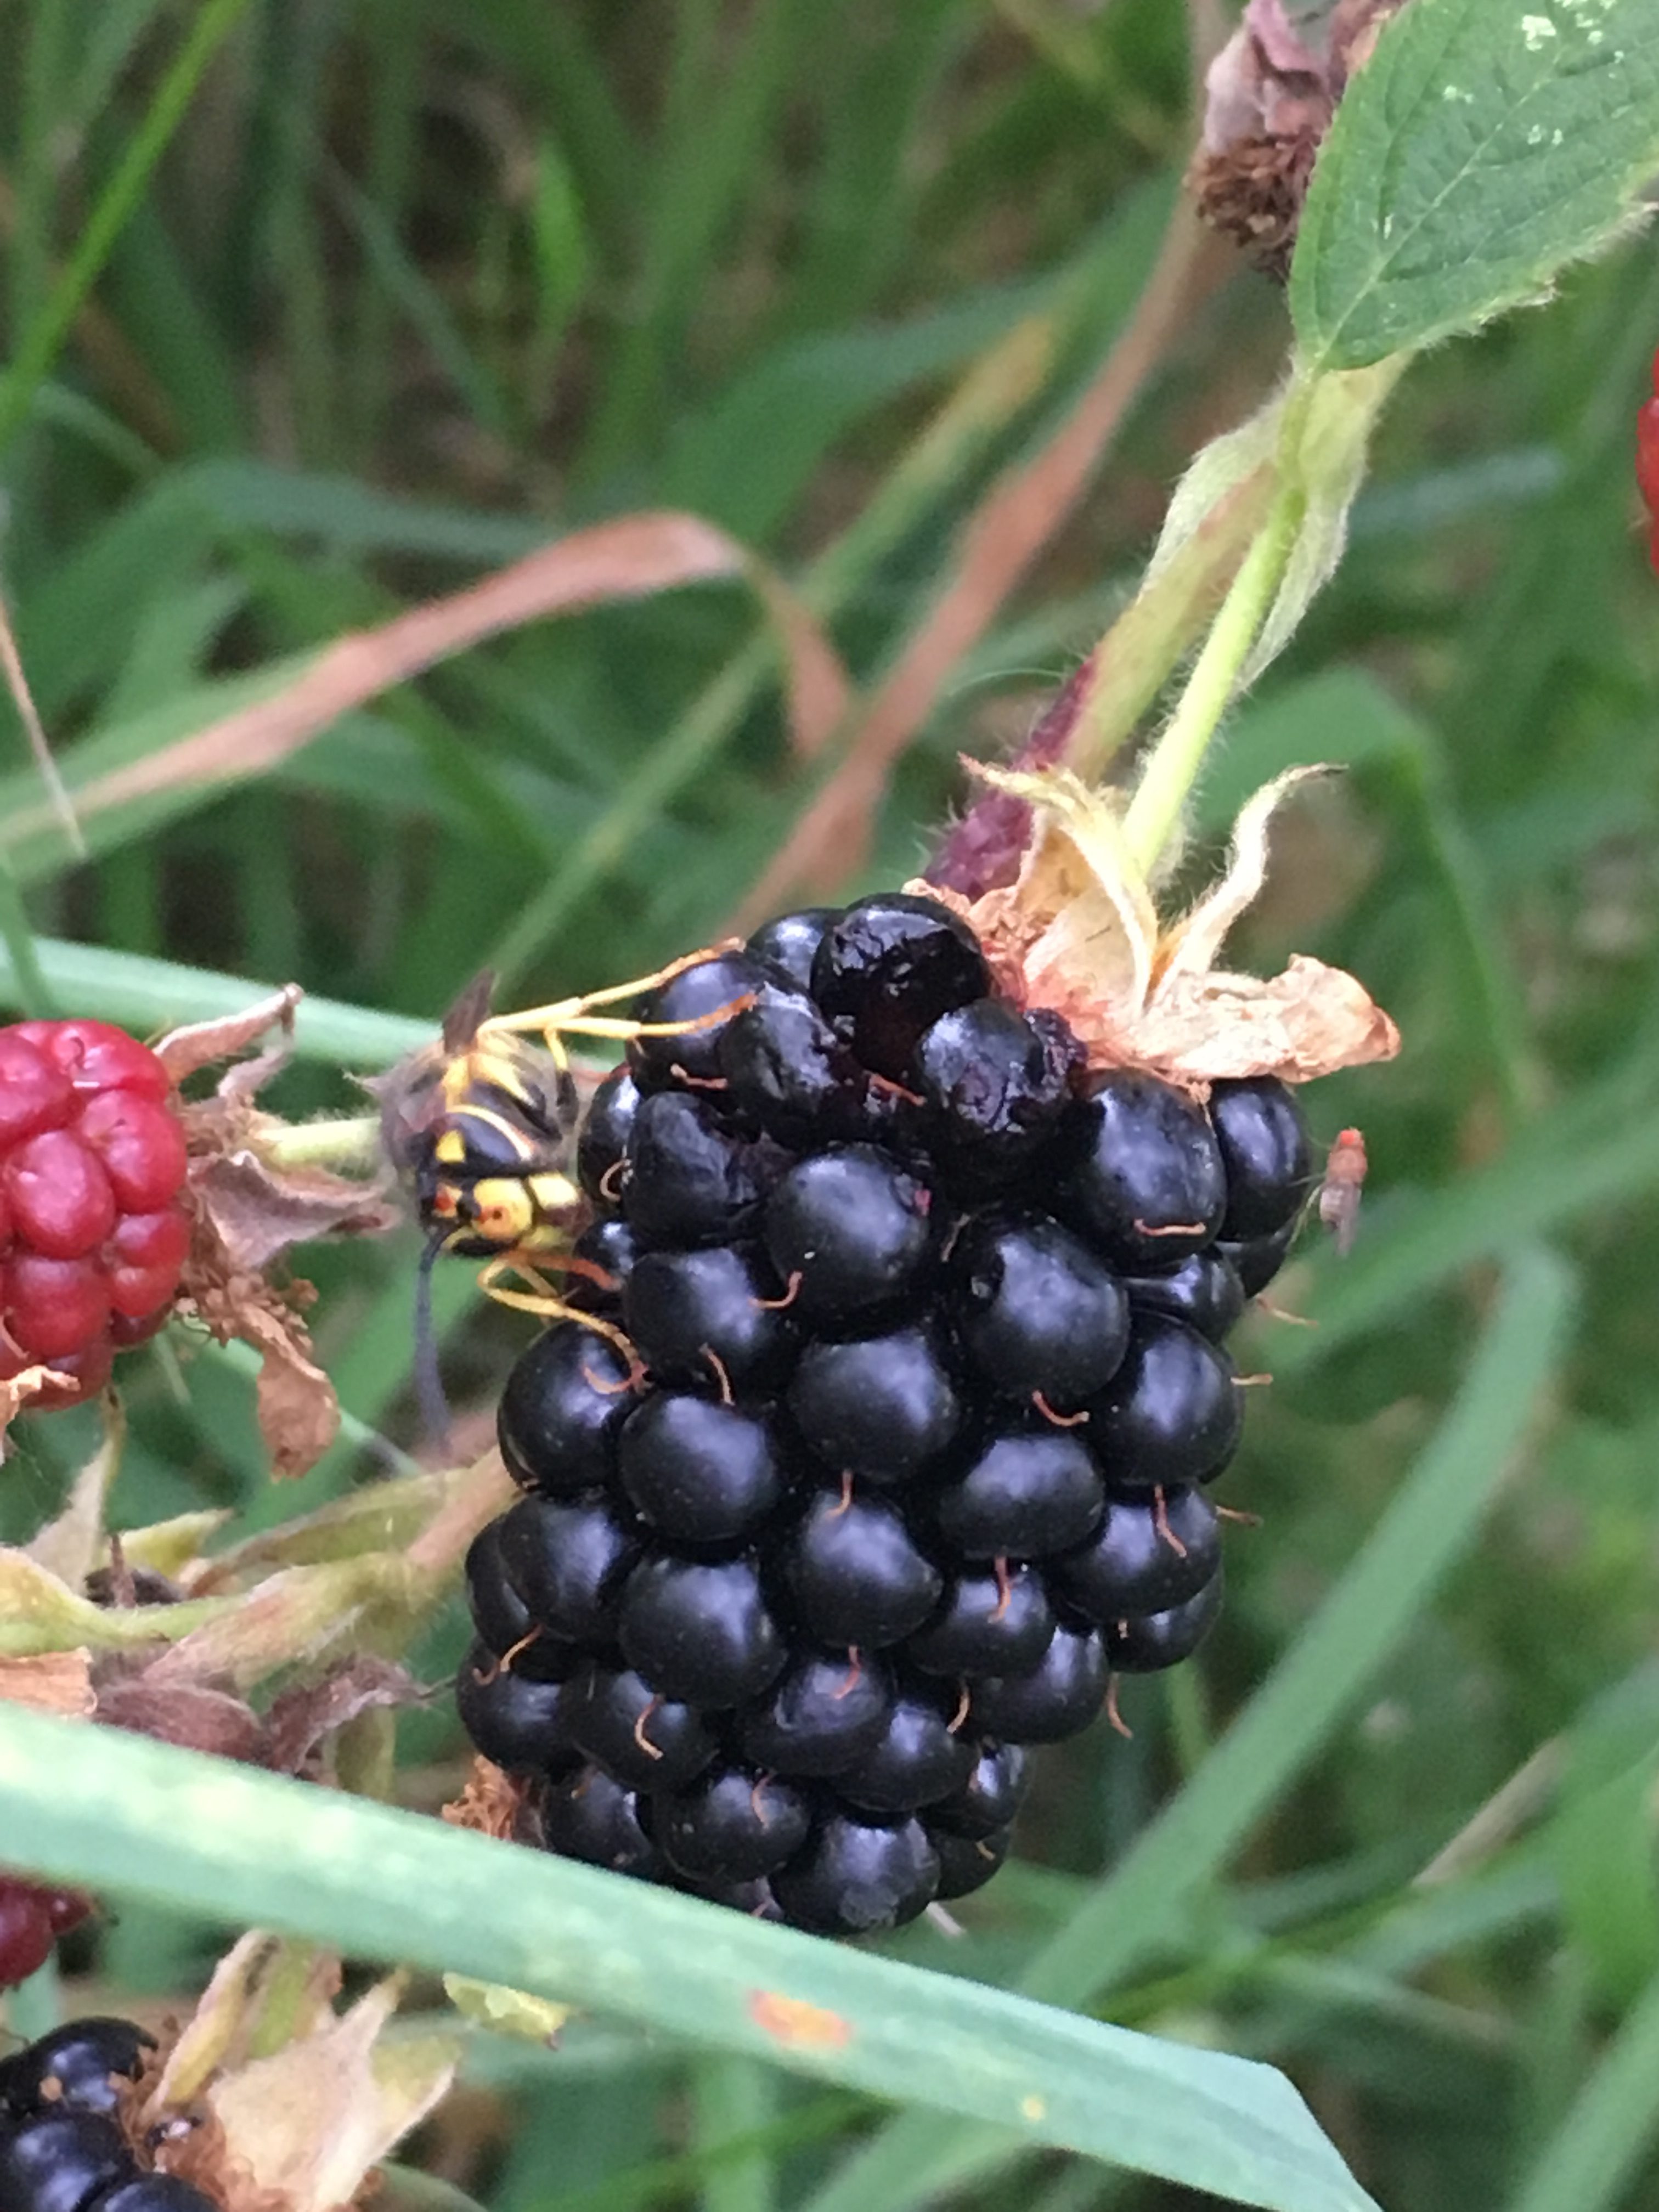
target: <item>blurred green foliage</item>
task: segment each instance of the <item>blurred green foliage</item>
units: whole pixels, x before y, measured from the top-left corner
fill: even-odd
[[[950,1941],[924,1929],[891,1948],[951,1972],[1013,1983],[1137,1838],[1283,1655],[1270,1802],[1231,1827],[1216,1784],[1128,1863],[1146,1912],[1166,1840],[1181,1909],[1091,1956],[1103,2015],[1281,2063],[1388,2212],[1610,2212],[1659,2190],[1659,1917],[1653,1788],[1659,1759],[1659,602],[1635,532],[1630,426],[1659,326],[1659,273],[1640,239],[1572,276],[1556,300],[1418,363],[1392,403],[1340,577],[1230,732],[1199,809],[1207,839],[1245,790],[1290,760],[1346,761],[1352,774],[1301,800],[1243,952],[1263,967],[1301,949],[1353,968],[1402,1026],[1399,1062],[1327,1082],[1310,1101],[1318,1133],[1364,1125],[1373,1182],[1354,1259],[1299,1261],[1274,1297],[1319,1325],[1258,1319],[1249,1356],[1272,1371],[1227,1494],[1265,1524],[1234,1533],[1227,1616],[1197,1668],[1125,1699],[1136,1731],[1050,1755],[1012,1867]],[[1071,418],[1146,283],[1193,125],[1184,19],[1168,0],[23,0],[0,15],[4,589],[40,706],[71,783],[202,726],[264,672],[591,521],[648,506],[692,509],[767,556],[822,615],[863,691],[894,666],[949,581],[959,532],[990,487]],[[506,957],[516,997],[616,981],[715,933],[819,785],[793,753],[753,599],[720,584],[531,625],[356,711],[258,781],[99,815],[88,864],[66,854],[8,710],[0,842],[40,933],[429,1021],[479,965]],[[915,2131],[846,2166],[881,2117],[873,2105],[595,2025],[555,2060],[481,2045],[474,2094],[416,2150],[495,2212],[906,2203],[951,2172],[949,2143]],[[1184,459],[1271,387],[1288,335],[1282,295],[1242,272],[1192,311],[1156,357],[1088,495],[955,665],[890,781],[854,888],[910,872],[959,789],[956,757],[1006,748],[1123,599]],[[1438,1425],[1491,1322],[1498,1270],[1538,1268],[1547,1243],[1577,1304],[1571,1335],[1506,1336],[1500,1402],[1540,1408],[1487,1522],[1437,1595],[1431,1544],[1397,1554],[1400,1616],[1357,1707],[1322,1719],[1297,1638],[1414,1463],[1443,1473],[1450,1512],[1485,1496],[1476,1437]],[[119,1522],[227,1503],[267,1523],[377,1470],[350,1443],[286,1496],[268,1490],[241,1369],[165,1351],[137,1364]],[[320,1343],[350,1413],[407,1439],[410,1240],[318,1257]],[[105,1996],[169,1996],[202,1969],[206,1938],[135,1907],[71,1958]],[[1175,2212],[1182,2192],[1060,2161],[972,2184],[973,2204]],[[7,1469],[0,1521],[13,1537],[44,1514],[89,1434],[80,1417],[33,1425]],[[483,1407],[522,1329],[451,1282],[441,1293],[458,1399]],[[350,1099],[350,1020],[283,1081],[295,1111]],[[459,1743],[440,1710],[404,1729],[410,1796],[430,1804]],[[90,953],[72,965],[73,1009],[132,1018],[131,975]],[[1024,325],[1030,366],[951,398]],[[434,1679],[456,1650],[456,1619],[422,1656]],[[14,927],[15,999],[32,984]]]

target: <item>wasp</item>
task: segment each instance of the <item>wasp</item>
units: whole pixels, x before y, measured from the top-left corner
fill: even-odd
[[[708,956],[701,950],[648,976],[592,994],[507,1015],[489,1013],[494,978],[486,971],[473,981],[445,1016],[439,1041],[406,1059],[379,1085],[382,1141],[388,1157],[410,1183],[427,1241],[417,1279],[417,1374],[430,1428],[443,1434],[448,1421],[436,1376],[430,1310],[430,1271],[440,1255],[483,1259],[479,1286],[496,1301],[551,1318],[573,1317],[632,1352],[611,1322],[569,1305],[549,1276],[590,1271],[568,1250],[584,1198],[571,1172],[582,1095],[563,1040],[576,1036],[623,1042],[642,1035],[675,1034],[724,1018],[732,1009],[724,1006],[690,1022],[654,1024],[605,1013],[601,1009],[652,991]]]

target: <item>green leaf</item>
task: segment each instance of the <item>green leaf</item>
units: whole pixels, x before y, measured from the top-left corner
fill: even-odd
[[[1292,266],[1290,304],[1304,356],[1316,369],[1358,368],[1477,325],[1504,309],[1543,296],[1563,266],[1595,251],[1629,218],[1638,191],[1659,165],[1659,17],[1650,0],[1414,0],[1383,29],[1373,57],[1350,85],[1318,160]]]
[[[1626,2199],[1626,2191],[1659,2130],[1659,1978],[1654,1978],[1632,2008],[1528,2179],[1510,2203],[1509,2212],[1608,2212]]]
[[[697,2045],[751,2055],[879,2097],[925,2103],[961,2119],[992,2118],[1032,2145],[1065,2148],[1277,2212],[1364,2212],[1369,2203],[1287,2081],[1268,2067],[1116,2029],[1003,1992],[804,1936],[596,1869],[505,1845],[444,1824],[115,1732],[96,1731],[9,1707],[0,1712],[0,1820],[9,1863],[119,1896],[142,1897],[229,1928],[257,1924],[368,1958],[453,1972],[642,2021]]]

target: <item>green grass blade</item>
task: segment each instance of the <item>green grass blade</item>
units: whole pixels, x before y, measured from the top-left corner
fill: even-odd
[[[960,2119],[992,2114],[1031,2145],[1070,2148],[1277,2212],[1365,2212],[1368,2201],[1283,2076],[1253,2063],[1133,2034],[984,1987],[811,1938],[586,1867],[506,1847],[441,1823],[107,1730],[91,1747],[85,1727],[8,1708],[0,1717],[0,1812],[9,1863],[107,1893],[141,1897],[221,1926],[265,1925],[363,1957],[458,1972],[649,2022],[663,2031],[888,2099],[915,2099]],[[280,1875],[270,1863],[271,1837],[282,1838]]]
[[[1448,1571],[1467,1548],[1525,1436],[1561,1348],[1571,1304],[1571,1279],[1555,1257],[1534,1249],[1514,1262],[1476,1358],[1447,1416],[1370,1539],[1295,1645],[1186,1789],[1138,1838],[1111,1878],[1099,1887],[1033,1961],[1021,1985],[1048,2002],[1082,2004],[1113,1986],[1173,1929],[1195,1891],[1212,1880],[1362,1695]],[[809,2203],[807,2212],[892,2212],[935,2193],[946,2182],[1000,2162],[1020,2148],[1006,2130],[945,2129],[929,2114],[908,2114],[852,2156]]]
[[[1510,2204],[1510,2212],[1609,2212],[1620,2203],[1642,2160],[1659,2136],[1659,1977],[1648,1984],[1611,2040],[1559,2128]]]

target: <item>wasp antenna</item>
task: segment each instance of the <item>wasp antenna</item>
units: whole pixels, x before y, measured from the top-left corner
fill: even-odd
[[[453,1055],[468,1048],[489,1012],[495,981],[494,969],[484,969],[472,978],[443,1016],[441,1034],[445,1050]]]
[[[447,1452],[452,1419],[440,1371],[432,1308],[432,1275],[436,1259],[443,1249],[447,1231],[440,1231],[429,1236],[422,1254],[416,1275],[414,1379],[423,1426],[433,1443]]]

